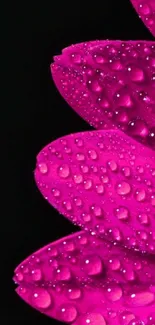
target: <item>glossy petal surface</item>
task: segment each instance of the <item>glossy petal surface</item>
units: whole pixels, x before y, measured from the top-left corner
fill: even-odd
[[[63,50],[61,55],[54,58],[54,62],[51,66],[52,75],[56,85],[61,94],[71,107],[82,117],[93,126],[98,129],[118,128],[148,146],[155,147],[155,47],[154,42],[140,41],[94,41],[73,45]]]
[[[139,322],[134,324],[152,324],[148,322],[153,316],[153,312],[155,304],[154,267],[151,260],[146,258],[138,253],[134,253],[108,243],[84,232],[80,232],[62,239],[43,248],[28,258],[16,268],[14,279],[18,285],[17,292],[22,299],[41,312],[51,317],[67,323],[75,322],[75,324],[84,325],[89,323],[93,325],[120,324],[124,325],[129,324],[131,320]]]
[[[37,166],[35,172],[35,178],[39,189],[45,198],[62,214],[80,227],[114,243],[117,242],[126,247],[145,252],[155,253],[155,154],[152,150],[146,147],[119,131],[99,131],[85,132],[66,136],[55,141],[44,148],[39,154],[37,158]]]
[[[155,1],[153,0],[131,0],[131,1],[139,16],[150,31],[155,37]]]

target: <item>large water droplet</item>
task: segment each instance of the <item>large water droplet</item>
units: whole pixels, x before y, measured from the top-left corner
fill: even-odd
[[[66,281],[70,280],[71,276],[71,274],[70,269],[66,266],[60,266],[56,271],[56,279],[59,281]]]
[[[126,302],[129,306],[136,307],[146,306],[152,303],[153,303],[155,298],[154,293],[147,291],[141,291],[143,292],[133,293],[129,296],[127,298]]]
[[[123,294],[122,290],[120,286],[116,285],[117,286],[109,286],[106,291],[107,298],[111,301],[117,301],[121,299]]]
[[[131,188],[130,184],[124,181],[120,182],[117,186],[117,193],[120,195],[127,195],[131,192]]]
[[[57,314],[59,319],[64,322],[70,323],[74,321],[77,317],[77,308],[76,310],[75,306],[71,305],[68,304],[68,305],[65,304],[63,305],[59,308],[59,310]]]
[[[135,197],[138,202],[142,202],[145,201],[146,195],[146,191],[143,189],[138,189],[137,191],[136,189]]]
[[[103,269],[103,265],[100,257],[99,256],[91,255],[86,257],[85,258],[82,263],[82,267],[84,271],[85,272],[89,275],[91,276],[96,275],[101,274],[101,273]]]
[[[40,288],[36,288],[32,295],[31,299],[33,304],[38,308],[45,309],[49,308],[50,307],[52,302],[52,298],[50,294],[49,294],[47,290]]]
[[[70,169],[68,165],[66,164],[64,164],[60,166],[58,170],[58,174],[61,178],[65,178],[69,177],[70,173]]]

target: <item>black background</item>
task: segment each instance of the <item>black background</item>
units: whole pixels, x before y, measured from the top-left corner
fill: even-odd
[[[13,323],[17,325],[38,324],[50,324],[55,325],[60,323],[41,314],[30,307],[18,297],[14,291],[15,286],[12,281],[13,270],[18,264],[37,249],[78,229],[65,219],[45,201],[37,189],[33,177],[33,172],[35,165],[35,158],[38,152],[47,144],[57,138],[70,133],[90,129],[89,125],[80,118],[65,102],[55,87],[50,75],[49,66],[52,60],[53,55],[60,53],[61,49],[73,43],[98,39],[153,39],[135,12],[129,0],[103,0],[101,1],[93,1],[89,4],[84,1],[53,1],[41,5],[33,3],[29,5],[23,2],[17,5],[14,1],[6,7],[4,16],[5,26],[3,30],[5,35],[4,60],[1,64],[4,68],[5,74],[3,82],[6,86],[5,105],[1,110],[2,114],[2,133],[5,144],[2,140],[2,160],[1,179],[4,175],[5,182],[2,188],[4,196],[1,204],[4,208],[1,218],[0,237],[2,241],[1,251],[4,252],[4,261],[1,267],[3,273],[2,282],[5,286],[5,294],[1,295],[4,305],[5,318],[2,323],[9,325]]]

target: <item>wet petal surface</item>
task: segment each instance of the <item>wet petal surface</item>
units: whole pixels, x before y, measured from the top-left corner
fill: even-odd
[[[144,252],[155,253],[155,156],[154,151],[142,145],[119,131],[99,131],[85,132],[66,136],[55,141],[44,148],[39,154],[37,158],[37,164],[35,172],[35,178],[39,189],[43,195],[60,213],[85,230],[110,241],[114,243],[118,243],[123,246]]]
[[[153,0],[131,0],[131,1],[139,16],[150,31],[155,37],[155,1]]]
[[[75,322],[75,324],[83,325],[90,324],[94,325],[119,324],[125,325],[130,324],[151,324],[148,320],[153,319],[153,310],[155,307],[155,290],[153,270],[154,268],[152,261],[143,256],[138,253],[134,253],[113,245],[93,236],[82,232],[80,232],[62,239],[43,248],[29,257],[16,268],[14,279],[18,285],[17,292],[22,299],[41,312],[51,317],[67,323]],[[133,320],[140,323],[129,323]]]
[[[82,117],[93,126],[98,129],[118,128],[148,146],[155,148],[155,47],[154,42],[140,41],[94,41],[73,45],[63,50],[61,55],[54,58],[54,62],[51,66],[51,70],[54,81],[61,94],[72,108]]]

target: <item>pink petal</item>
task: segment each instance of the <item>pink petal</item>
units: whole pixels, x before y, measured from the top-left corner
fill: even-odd
[[[155,307],[154,265],[150,260],[136,253],[130,252],[96,238],[97,237],[80,232],[64,238],[41,249],[28,258],[20,265],[16,268],[14,279],[18,285],[17,292],[27,303],[41,312],[51,317],[70,324],[74,321],[79,325],[87,325],[89,320],[91,325],[121,324],[123,325],[130,324],[131,319],[143,321],[146,325],[152,314]]]
[[[63,50],[62,54],[54,58],[54,62],[51,66],[51,70],[54,81],[61,94],[72,108],[81,116],[93,126],[98,129],[118,128],[133,137],[151,147],[155,147],[155,47],[154,42],[138,41],[94,41],[71,46]]]
[[[131,0],[132,3],[139,16],[150,31],[155,37],[155,1],[153,0]]]
[[[44,148],[39,154],[37,158],[37,166],[35,172],[35,179],[40,190],[43,195],[57,210],[74,223],[78,225],[87,231],[93,232],[97,235],[110,241],[119,243],[130,248],[140,249],[141,251],[155,253],[155,163],[155,152],[146,147],[119,131],[94,131],[92,132],[84,132],[66,136],[53,142]]]

